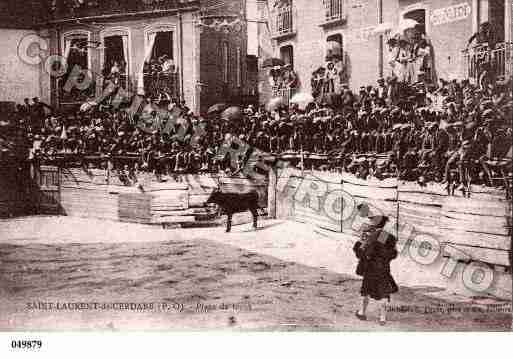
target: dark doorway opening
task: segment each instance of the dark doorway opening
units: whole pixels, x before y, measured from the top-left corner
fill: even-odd
[[[153,52],[153,59],[157,59],[166,54],[171,60],[173,57],[173,33],[169,31],[165,32],[158,32],[155,39],[155,44]]]

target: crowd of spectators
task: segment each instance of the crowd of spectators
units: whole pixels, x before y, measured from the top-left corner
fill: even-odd
[[[2,128],[13,126],[23,129],[30,147],[32,159],[70,158],[83,162],[86,167],[94,164],[128,172],[142,170],[154,171],[158,179],[167,174],[209,172],[223,169],[232,172],[239,172],[247,159],[247,153],[220,151],[223,146],[235,146],[233,138],[248,144],[262,152],[281,156],[297,167],[351,172],[364,179],[371,177],[381,179],[398,176],[402,179],[424,183],[430,182],[457,183],[463,188],[471,183],[492,186],[504,186],[511,177],[512,112],[513,98],[510,84],[479,88],[466,81],[441,81],[438,87],[422,83],[394,85],[379,79],[375,86],[361,87],[358,93],[354,93],[347,87],[329,103],[314,103],[267,108],[250,106],[240,111],[240,116],[222,116],[223,108],[200,117],[193,114],[184,103],[159,103],[150,106],[164,106],[174,113],[180,113],[180,121],[168,127],[156,111],[150,111],[149,116],[139,114],[131,115],[125,110],[100,106],[88,111],[65,115],[57,113],[36,98],[17,106],[16,112],[2,120]],[[2,138],[2,152],[8,151],[9,138]],[[199,126],[203,129],[199,138],[194,137]]]

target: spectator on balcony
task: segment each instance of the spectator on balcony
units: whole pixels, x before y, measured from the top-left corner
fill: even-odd
[[[121,71],[120,66],[118,61],[114,61],[112,67],[111,65],[110,74],[112,76],[119,76],[120,72]]]
[[[378,85],[376,90],[376,94],[379,99],[386,99],[388,94],[388,89],[385,83],[385,79],[383,78],[379,78],[377,81]]]
[[[475,44],[471,47],[487,46],[491,50],[495,49],[496,41],[496,36],[492,26],[489,22],[485,22],[480,25],[479,30],[470,37],[467,44],[467,49],[473,44]]]
[[[159,63],[161,63],[162,71],[162,72],[167,74],[172,73],[174,73],[176,70],[173,59],[169,58],[169,56],[165,54],[159,58]]]
[[[45,103],[40,101],[38,97],[35,97],[32,99],[33,103],[30,107],[31,119],[31,125],[35,128],[41,129],[44,125],[44,119],[46,116],[46,109],[51,113],[53,112],[53,108]]]
[[[279,88],[281,85],[280,67],[278,66],[276,66],[272,68],[269,73],[269,83],[273,89],[275,88]]]
[[[395,64],[396,75],[399,83],[411,83],[413,79],[413,72],[414,74],[413,65],[414,59],[411,51],[411,47],[407,40],[401,37],[398,42],[398,50],[396,56],[394,60]]]
[[[390,65],[392,71],[392,75],[397,76],[397,72],[396,65],[397,65],[396,60],[398,56],[399,50],[397,38],[393,37],[387,41],[388,51],[388,57],[387,55],[389,65]]]
[[[423,80],[428,83],[432,83],[433,65],[431,50],[431,45],[424,36],[415,43],[413,51],[415,72],[416,76],[416,80]]]
[[[311,85],[312,91],[312,95],[315,99],[316,98],[322,94],[324,90],[325,83],[326,77],[326,68],[322,66],[312,72]]]
[[[286,64],[283,68],[282,74],[283,82],[286,88],[296,88],[298,84],[298,79],[297,75],[293,69],[291,64]]]
[[[326,65],[326,73],[324,81],[324,93],[334,93],[335,91],[335,83],[339,81],[338,76],[338,72],[333,62],[332,61],[328,61]]]

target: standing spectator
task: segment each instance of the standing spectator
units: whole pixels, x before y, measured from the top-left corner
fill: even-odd
[[[370,217],[372,224],[363,230],[361,238],[354,246],[353,251],[359,260],[356,273],[363,277],[360,293],[363,298],[361,307],[356,313],[357,318],[361,320],[367,320],[366,314],[370,298],[380,302],[380,313],[379,322],[382,326],[386,324],[386,305],[390,300],[390,295],[394,293],[398,292],[398,287],[390,272],[390,262],[397,257],[398,253],[396,247],[397,238],[383,229],[388,221],[388,217],[384,216]]]

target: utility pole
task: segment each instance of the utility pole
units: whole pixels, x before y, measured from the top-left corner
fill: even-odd
[[[382,78],[384,73],[384,68],[383,49],[384,45],[383,42],[384,38],[382,33],[379,34],[378,45],[378,72],[379,78]],[[383,0],[377,0],[377,19],[378,25],[382,24],[383,22]]]

